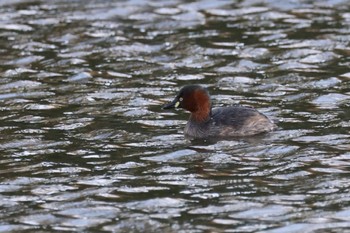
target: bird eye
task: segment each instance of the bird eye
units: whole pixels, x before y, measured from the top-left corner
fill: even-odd
[[[183,101],[183,97],[180,97],[179,100],[180,102]]]

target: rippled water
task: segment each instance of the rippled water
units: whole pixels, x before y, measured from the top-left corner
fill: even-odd
[[[350,232],[350,134],[349,100],[350,96],[350,2],[343,0],[302,1],[257,1],[253,0],[235,1],[145,1],[140,0],[120,1],[60,1],[4,0],[0,2],[0,143],[0,232],[106,231],[129,232]],[[279,122],[277,131],[262,136],[216,141],[189,141],[184,138],[183,131],[188,114],[182,111],[163,111],[160,106],[173,98],[178,88],[189,83],[201,83],[209,88],[215,106],[225,106],[238,103],[253,106]]]

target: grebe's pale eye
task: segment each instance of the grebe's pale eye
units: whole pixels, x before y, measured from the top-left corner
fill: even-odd
[[[178,98],[180,99],[175,103],[175,108],[178,108],[180,104],[183,100],[183,97]]]

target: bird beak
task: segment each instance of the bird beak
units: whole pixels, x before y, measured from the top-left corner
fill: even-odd
[[[180,102],[176,99],[173,100],[173,101],[169,103],[164,105],[162,108],[163,109],[170,109],[177,108],[180,104]]]

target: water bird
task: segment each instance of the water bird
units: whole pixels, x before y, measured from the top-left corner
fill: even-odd
[[[190,112],[190,116],[185,128],[184,132],[187,137],[194,138],[226,137],[232,137],[249,136],[268,132],[277,128],[276,124],[273,122],[266,116],[254,108],[240,105],[236,105],[227,107],[212,108],[210,96],[206,88],[193,84],[182,87],[176,96],[173,101],[163,106],[163,109],[181,108]]]

